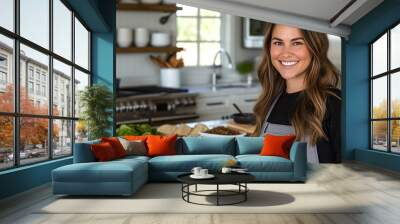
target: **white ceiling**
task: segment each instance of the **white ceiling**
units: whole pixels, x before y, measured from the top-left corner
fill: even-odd
[[[297,26],[302,28],[336,35],[345,37],[349,36],[351,31],[350,27],[359,19],[384,1],[382,0],[168,0],[170,1],[201,8],[217,11],[228,14],[256,19],[271,22]],[[340,13],[339,12],[349,4],[348,8]]]

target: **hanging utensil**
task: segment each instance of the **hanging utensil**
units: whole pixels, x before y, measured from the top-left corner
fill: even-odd
[[[165,24],[167,23],[171,15],[172,16],[174,13],[175,15],[175,12],[171,12],[171,13],[167,15],[160,18],[159,20],[160,24],[164,25]]]
[[[233,105],[237,111],[241,114],[243,114],[243,113],[238,106],[234,103],[233,104]]]

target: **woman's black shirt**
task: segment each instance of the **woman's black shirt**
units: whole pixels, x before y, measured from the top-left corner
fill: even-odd
[[[337,163],[341,161],[341,99],[337,98],[341,96],[340,90],[336,89],[331,89],[338,97],[328,94],[326,102],[326,108],[327,108],[324,120],[323,121],[323,129],[328,139],[319,139],[316,144],[317,148],[319,163]],[[284,92],[280,97],[272,110],[270,115],[267,121],[271,123],[287,125],[292,125],[290,120],[295,109],[296,108],[297,100],[302,92],[302,91],[294,93],[288,93]]]

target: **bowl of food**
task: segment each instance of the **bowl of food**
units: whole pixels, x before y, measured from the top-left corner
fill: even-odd
[[[229,137],[235,136],[233,137],[241,136],[245,136],[246,134],[231,128],[222,126],[217,126],[219,127],[215,127],[204,132],[201,132],[200,135],[201,136],[219,137],[224,136],[231,136]]]

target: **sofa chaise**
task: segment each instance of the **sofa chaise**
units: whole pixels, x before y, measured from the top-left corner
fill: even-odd
[[[176,145],[176,155],[159,156],[155,157],[139,156],[127,156],[121,159],[104,162],[96,162],[90,146],[100,142],[99,140],[75,144],[75,149],[73,157],[73,164],[60,167],[52,171],[52,185],[54,194],[81,195],[132,195],[142,186],[149,181],[153,182],[176,181],[176,177],[181,174],[190,172],[193,167],[199,166],[208,169],[212,172],[217,172],[231,160],[236,160],[239,166],[248,170],[260,182],[305,182],[307,162],[306,153],[306,142],[293,142],[290,152],[290,159],[274,156],[259,156],[263,143],[264,137],[214,137],[202,136],[200,137],[186,137],[178,138]]]

